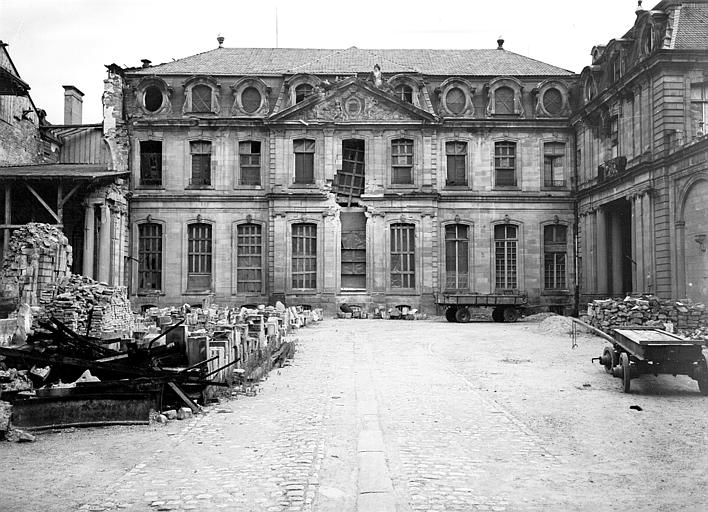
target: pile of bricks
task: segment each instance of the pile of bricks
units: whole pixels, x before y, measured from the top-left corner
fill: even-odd
[[[70,268],[72,261],[72,248],[64,234],[56,226],[39,223],[29,223],[13,232],[9,242],[9,249],[4,256],[0,278],[0,296],[7,298],[11,298],[17,303],[26,303],[33,307],[38,304],[40,294],[52,283],[70,274]]]
[[[647,295],[639,297],[627,297],[623,300],[608,299],[596,300],[588,304],[587,314],[591,325],[609,333],[613,328],[636,325],[662,328],[689,335],[696,332],[703,332],[708,325],[708,315],[704,304],[664,300],[652,295]]]
[[[79,275],[70,275],[52,284],[40,295],[39,304],[41,310],[38,320],[44,320],[53,317],[59,320],[78,333],[98,338],[112,338],[130,336],[132,331],[133,321],[133,315],[130,302],[127,297],[127,291],[125,287],[111,287],[103,283],[99,283],[90,278]]]

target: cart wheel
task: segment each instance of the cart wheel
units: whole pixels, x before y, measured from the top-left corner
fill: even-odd
[[[613,347],[605,347],[603,351],[602,358],[601,360],[606,372],[608,373],[612,373],[612,369],[616,364],[616,356]]]
[[[630,391],[631,374],[629,358],[628,354],[626,352],[622,352],[620,356],[620,363],[622,367],[623,373],[623,388],[625,393],[629,393]]]
[[[699,370],[697,377],[698,386],[700,391],[703,396],[708,395],[708,364],[706,361],[705,357],[702,357],[698,364]]]
[[[446,321],[450,322],[457,322],[456,317],[457,307],[453,306],[448,306],[445,312]]]
[[[506,307],[503,311],[503,321],[506,322],[515,322],[517,321],[519,317],[519,313],[517,309],[512,307]]]
[[[456,321],[462,323],[466,323],[470,321],[471,320],[471,316],[468,308],[463,306],[463,307],[458,308],[455,315]]]
[[[496,322],[502,322],[504,321],[503,316],[503,310],[500,308],[494,308],[492,312],[492,319]]]

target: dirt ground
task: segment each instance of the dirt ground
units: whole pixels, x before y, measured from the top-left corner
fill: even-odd
[[[605,340],[585,333],[572,334],[568,319],[540,315],[508,325],[477,320],[467,324],[451,324],[438,317],[422,321],[378,320],[325,320],[317,329],[317,337],[331,333],[333,350],[348,331],[386,341],[393,351],[410,345],[457,377],[458,390],[470,389],[500,410],[557,458],[568,476],[559,492],[576,500],[572,510],[708,510],[708,398],[700,395],[696,382],[685,376],[643,376],[632,381],[632,393],[622,393],[620,379],[611,378],[600,365],[589,360],[600,356]],[[0,443],[0,510],[78,510],[149,455],[179,449],[177,438],[186,427],[186,421],[159,425],[78,429],[39,433],[35,444]],[[299,334],[301,344],[309,343],[306,329]],[[506,510],[534,509],[510,504]],[[240,401],[231,401],[230,406],[237,414]],[[279,381],[276,374],[269,379],[269,386]]]

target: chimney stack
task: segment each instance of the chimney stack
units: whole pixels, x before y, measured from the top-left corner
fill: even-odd
[[[70,85],[63,85],[65,98],[64,107],[64,125],[80,125],[82,122],[82,106],[84,93],[74,86]]]

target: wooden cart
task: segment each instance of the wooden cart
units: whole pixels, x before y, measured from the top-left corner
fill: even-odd
[[[708,395],[708,366],[702,341],[684,339],[683,337],[656,328],[640,327],[621,327],[613,330],[613,344],[605,347],[601,357],[592,359],[598,361],[604,366],[606,371],[615,377],[622,379],[624,392],[630,393],[630,380],[644,374],[661,374],[686,375],[697,381],[700,391],[704,395]]]
[[[516,294],[454,294],[438,293],[436,297],[436,304],[446,307],[445,315],[448,322],[469,322],[471,318],[471,308],[477,308],[486,307],[493,308],[492,315],[493,320],[497,322],[514,322],[522,316],[524,309],[528,303],[526,295]]]

